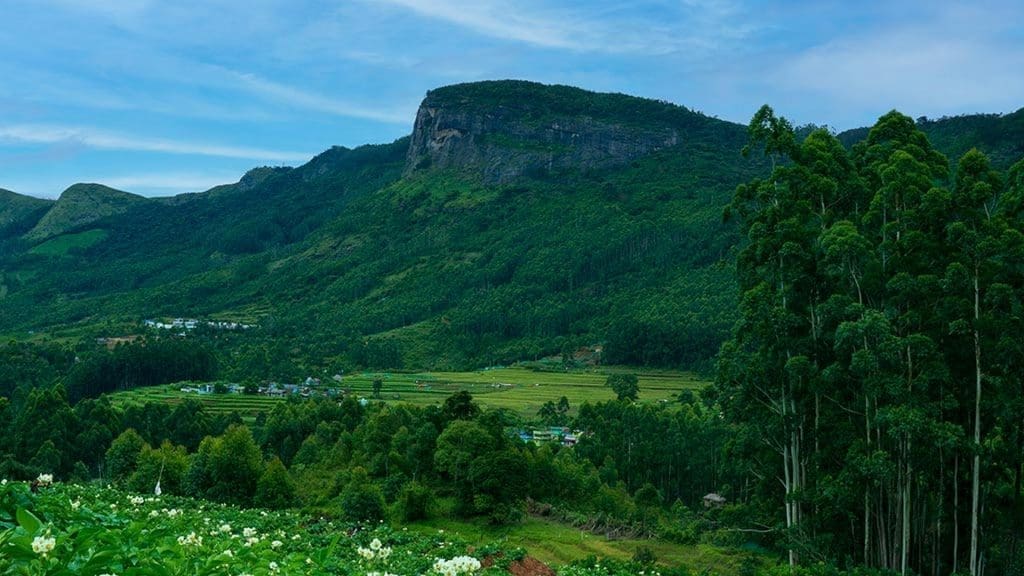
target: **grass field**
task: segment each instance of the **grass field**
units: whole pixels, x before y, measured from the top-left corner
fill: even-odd
[[[479,404],[488,408],[508,408],[527,418],[533,417],[546,401],[556,401],[564,395],[574,409],[585,401],[597,402],[614,398],[613,392],[604,385],[608,373],[625,370],[613,368],[599,371],[544,372],[521,367],[510,367],[467,372],[381,373],[366,372],[346,375],[340,385],[331,381],[330,385],[349,390],[358,397],[371,398],[374,379],[382,379],[381,399],[386,402],[406,402],[419,405],[440,404],[451,394],[463,390],[470,392]],[[260,412],[271,409],[281,398],[232,394],[225,395],[182,393],[179,384],[144,388],[114,394],[112,399],[119,404],[155,401],[176,404],[187,398],[198,399],[213,413],[237,411],[248,421]],[[678,392],[685,389],[698,390],[707,383],[691,373],[679,372],[639,372],[640,402],[671,401]]]
[[[409,525],[410,530],[425,533],[435,533],[439,530],[449,531],[472,544],[481,545],[498,542],[505,548],[521,547],[540,560],[550,565],[559,565],[592,556],[629,560],[639,547],[647,547],[654,553],[659,563],[669,566],[685,566],[694,574],[734,575],[743,573],[751,563],[755,566],[767,565],[770,560],[766,555],[752,551],[722,548],[703,544],[685,545],[654,539],[620,539],[614,540],[541,518],[530,517],[518,524],[507,526],[494,526],[482,521],[470,521],[446,519],[434,519]]]
[[[46,241],[30,250],[29,253],[47,256],[65,256],[72,248],[86,248],[104,240],[108,235],[107,231],[102,229],[94,229],[78,233],[61,235]]]

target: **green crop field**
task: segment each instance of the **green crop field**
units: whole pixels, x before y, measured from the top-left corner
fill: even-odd
[[[671,566],[687,566],[694,574],[741,574],[756,567],[769,565],[772,560],[769,556],[756,553],[750,550],[724,548],[705,544],[685,545],[658,539],[609,538],[539,517],[529,517],[520,523],[508,526],[496,526],[485,521],[438,518],[411,524],[408,530],[426,535],[435,534],[440,530],[455,534],[472,545],[481,546],[496,542],[505,548],[522,548],[528,550],[531,555],[550,565],[562,565],[591,556],[629,561],[640,547],[651,549],[660,564]]]
[[[537,371],[522,367],[509,367],[466,372],[389,373],[363,372],[344,376],[341,383],[326,380],[323,385],[349,391],[357,397],[372,398],[373,380],[382,380],[381,400],[388,402],[406,402],[419,405],[440,404],[451,394],[464,390],[470,392],[479,404],[487,408],[504,408],[512,410],[527,418],[535,416],[543,404],[565,396],[574,410],[584,401],[595,402],[613,399],[615,394],[604,383],[609,373],[626,371],[620,368],[567,372]],[[232,394],[199,394],[180,391],[181,384],[134,389],[112,395],[114,402],[119,404],[155,401],[175,404],[190,398],[200,401],[213,413],[238,412],[246,420],[251,420],[261,411],[268,410],[283,399],[264,396]],[[672,401],[681,390],[698,390],[707,384],[693,373],[664,371],[657,372],[639,371],[640,402]]]

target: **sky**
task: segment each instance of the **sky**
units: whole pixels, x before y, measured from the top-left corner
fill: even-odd
[[[390,142],[410,132],[418,103],[430,88],[468,81],[515,78],[667,100],[719,118],[745,124],[765,102],[798,125],[812,123],[840,130],[869,125],[890,109],[931,118],[976,112],[1007,113],[1024,107],[1024,2],[863,1],[659,0],[0,0],[0,188],[51,199],[75,182],[97,182],[147,196],[168,196],[233,182],[253,166],[299,165],[330,146]]]

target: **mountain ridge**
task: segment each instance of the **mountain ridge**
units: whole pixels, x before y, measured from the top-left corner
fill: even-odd
[[[103,229],[104,236],[71,252],[29,253],[30,239],[0,240],[0,272],[8,272],[6,297],[0,299],[0,334],[34,329],[91,331],[101,321],[128,333],[143,317],[226,317],[262,325],[246,337],[281,343],[283,354],[300,367],[450,368],[489,365],[562,352],[601,342],[611,362],[706,368],[735,320],[735,287],[730,256],[741,241],[734,226],[721,220],[722,212],[737,185],[768,171],[764,158],[742,158],[747,128],[662,102],[524,82],[498,81],[440,88],[429,93],[420,109],[440,110],[454,122],[418,122],[413,134],[387,144],[331,148],[296,168],[253,168],[236,182],[198,193],[133,202],[122,211],[101,214],[63,230]],[[655,143],[611,154],[608,142],[629,143],[631,138]],[[464,132],[439,143],[432,158],[429,142],[452,126]],[[572,126],[579,138],[560,141],[555,126]],[[993,145],[1012,141],[1019,133],[994,131]]]

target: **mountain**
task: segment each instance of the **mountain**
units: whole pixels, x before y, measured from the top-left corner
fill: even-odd
[[[349,368],[465,368],[573,352],[580,347],[601,344],[606,362],[706,368],[734,323],[737,299],[732,264],[740,237],[721,214],[737,185],[769,170],[763,159],[741,156],[747,128],[664,102],[519,81],[498,81],[456,85],[429,91],[417,114],[411,135],[389,144],[329,149],[298,168],[255,168],[235,183],[200,193],[148,200],[107,189],[75,187],[22,221],[39,223],[24,237],[0,236],[0,334],[42,330],[55,335],[99,336],[135,331],[143,317],[202,317],[240,320],[260,327],[236,338],[230,357],[252,377],[266,377],[266,367],[292,367],[282,377]],[[955,134],[951,120],[976,126],[970,137],[941,139],[945,146],[975,145],[1010,157],[1023,132],[1005,117],[937,120],[932,130]]]
[[[972,148],[978,148],[989,156],[994,167],[1004,171],[1024,156],[1024,107],[1009,114],[979,114],[933,119],[923,117],[917,118],[917,125],[928,137],[933,146],[945,154],[954,166],[957,159]],[[841,133],[837,136],[848,148],[867,137],[869,128],[859,128]]]
[[[19,235],[32,227],[46,212],[53,203],[52,201],[21,195],[5,189],[0,189],[0,239]]]
[[[700,128],[701,116],[678,106],[619,94],[598,94],[564,86],[549,86],[523,81],[491,81],[449,86],[428,92],[417,113],[408,155],[406,175],[426,168],[437,170],[454,168],[479,174],[486,184],[506,184],[526,175],[572,167],[590,169],[621,165],[640,157],[675,146],[688,128]]]
[[[114,189],[100,184],[75,184],[64,191],[53,205],[31,230],[25,234],[24,238],[30,241],[41,241],[90,224],[107,217],[123,214],[132,207],[149,201],[144,197]]]

